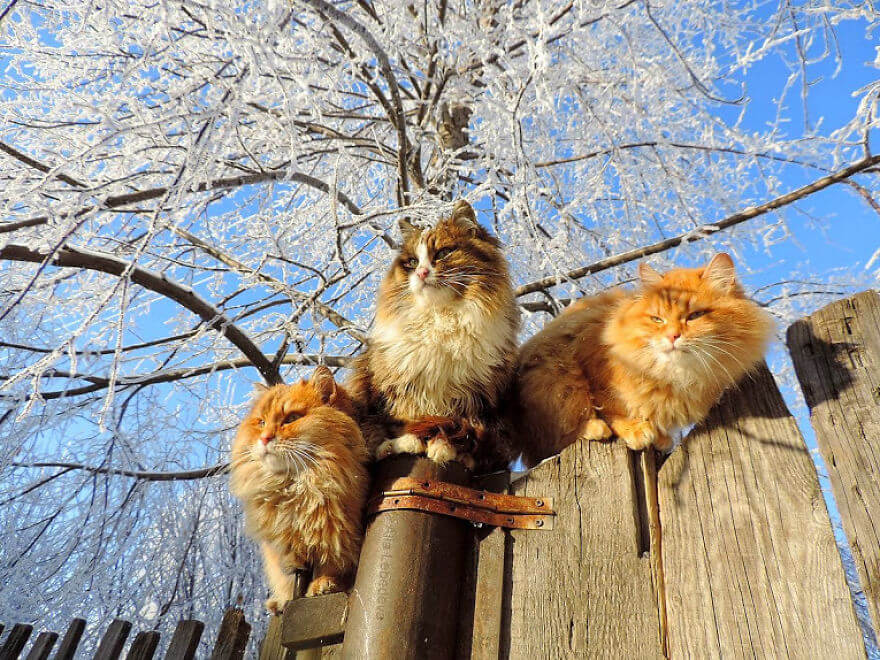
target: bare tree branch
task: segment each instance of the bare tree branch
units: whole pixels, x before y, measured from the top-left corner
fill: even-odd
[[[111,255],[64,246],[51,257],[50,263],[56,266],[88,269],[118,276],[129,270],[131,281],[173,300],[203,319],[208,326],[222,334],[243,352],[269,383],[279,382],[279,377],[266,357],[245,333],[214,307],[189,288],[173,282],[161,275],[133,265]],[[42,263],[50,254],[22,245],[8,244],[0,249],[0,259],[23,262]]]
[[[18,468],[61,468],[66,472],[72,470],[81,470],[96,474],[115,475],[129,477],[144,481],[171,481],[192,480],[221,475],[228,473],[229,463],[224,463],[200,469],[172,472],[130,470],[98,467],[76,463],[64,462],[35,462],[27,463],[11,462],[7,465]]]
[[[880,155],[860,160],[827,176],[758,206],[749,208],[728,217],[718,222],[700,227],[695,230],[646,246],[610,257],[556,276],[547,277],[517,287],[515,292],[518,297],[546,289],[567,281],[574,280],[612,268],[654,254],[676,247],[682,243],[696,241],[804,198],[813,193],[845,180],[854,175],[864,171],[880,162]]]

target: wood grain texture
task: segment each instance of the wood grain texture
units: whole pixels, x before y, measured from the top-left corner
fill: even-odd
[[[512,494],[554,498],[557,519],[553,531],[511,531],[507,562],[510,581],[505,587],[501,656],[513,659],[607,657],[632,658],[662,658],[656,600],[652,588],[651,563],[648,554],[647,526],[641,518],[635,476],[637,461],[622,443],[576,443],[536,467],[528,476],[511,484]]]
[[[503,597],[505,578],[505,552],[507,532],[502,528],[483,525],[470,529],[465,563],[464,580],[462,584],[456,656],[459,660],[498,660],[500,651]],[[477,478],[471,487],[498,493],[507,493],[511,473],[504,471]]]
[[[866,291],[848,299],[835,302],[791,326],[788,331],[787,342],[810,412],[820,451],[825,461],[845,532],[848,537],[875,630],[880,628],[880,295],[875,291]]]
[[[294,660],[296,656],[296,652],[288,650],[281,645],[282,619],[281,615],[271,616],[267,629],[266,634],[260,645],[259,654],[259,660]]]
[[[730,391],[660,469],[658,480],[667,604],[668,650],[670,658],[714,657],[831,658],[837,660],[866,657],[864,647],[816,473],[801,436],[782,399],[770,372],[763,366],[739,388]]]

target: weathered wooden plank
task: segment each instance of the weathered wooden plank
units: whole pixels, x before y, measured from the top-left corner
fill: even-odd
[[[837,301],[791,326],[788,331],[787,342],[808,405],[819,448],[826,464],[844,529],[848,538],[875,629],[880,629],[880,293],[867,291],[845,300]]]
[[[282,615],[282,630],[281,645],[296,650],[307,649],[341,642],[344,636],[349,597],[347,593],[341,592],[306,598],[301,598],[287,602]]]
[[[503,528],[484,526],[471,529],[465,564],[465,575],[462,585],[456,656],[459,660],[498,659],[500,650],[504,580],[506,532]],[[505,471],[491,474],[475,480],[471,487],[499,493],[506,493],[510,482],[510,473]]]
[[[121,654],[124,644],[132,626],[130,622],[119,619],[115,619],[110,625],[102,638],[95,655],[95,660],[116,660]]]
[[[46,660],[49,656],[50,652],[58,638],[58,634],[53,632],[41,632],[37,637],[30,651],[26,657],[26,660]]]
[[[230,608],[225,611],[210,660],[239,660],[243,657],[252,626],[245,620],[243,611],[238,608]]]
[[[166,660],[191,660],[195,655],[204,627],[202,622],[195,620],[181,620],[176,627],[165,656]]]
[[[595,657],[662,658],[656,600],[652,587],[649,541],[636,476],[638,459],[621,443],[577,442],[535,468],[529,475],[511,484],[513,494],[553,498],[557,516],[554,531],[511,531],[507,560],[509,583],[505,585],[501,656],[513,659]]]
[[[815,469],[796,425],[784,403],[770,372],[764,366],[725,397],[661,467],[658,480],[668,625],[668,651],[671,658],[711,657],[865,658],[865,651]]]
[[[145,631],[137,633],[130,647],[126,656],[126,660],[151,660],[155,654],[160,638],[160,634],[156,631]]]
[[[296,652],[285,648],[281,645],[282,623],[282,616],[271,616],[266,634],[260,645],[259,660],[294,660],[296,657]]]
[[[53,660],[73,660],[77,648],[86,625],[85,620],[77,618],[71,621],[53,658]]]
[[[9,634],[4,644],[0,649],[0,660],[16,660],[27,642],[33,630],[33,626],[26,624],[15,624]]]

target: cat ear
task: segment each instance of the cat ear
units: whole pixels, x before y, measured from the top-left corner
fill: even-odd
[[[645,262],[640,262],[638,269],[639,276],[643,285],[648,286],[654,286],[662,280],[663,275]]]
[[[462,199],[455,202],[452,213],[451,220],[456,224],[462,228],[476,232],[479,227],[474,210],[468,202]]]
[[[406,218],[402,218],[398,221],[398,225],[404,242],[406,242],[411,236],[420,232],[419,228],[413,224]]]
[[[311,378],[310,383],[318,393],[323,403],[331,402],[335,399],[336,391],[336,384],[332,373],[326,366],[322,365],[316,368]]]
[[[714,256],[704,270],[702,275],[703,279],[708,280],[712,287],[727,292],[731,291],[736,285],[736,276],[734,264],[732,259],[727,253],[719,253]]]

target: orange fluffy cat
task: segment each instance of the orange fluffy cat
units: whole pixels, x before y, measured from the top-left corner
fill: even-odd
[[[337,385],[327,367],[318,367],[310,381],[264,388],[240,427],[233,444],[230,485],[232,491],[243,503],[248,534],[260,542],[266,575],[272,594],[265,606],[275,614],[293,596],[294,573],[308,566],[313,568],[313,579],[307,590],[308,597],[341,590],[357,564],[362,532],[362,514],[368,486],[367,451],[361,432],[352,418],[353,405],[346,391]]]
[[[704,268],[672,270],[663,276],[645,263],[639,269],[641,284],[635,292],[617,289],[575,302],[522,347],[518,363],[517,406],[519,441],[526,463],[531,466],[579,439],[603,440],[617,434],[631,449],[638,450],[653,445],[662,450],[671,448],[670,432],[703,419],[724,391],[760,362],[774,326],[768,314],[746,297],[737,281],[733,262],[727,254],[718,254]]]

